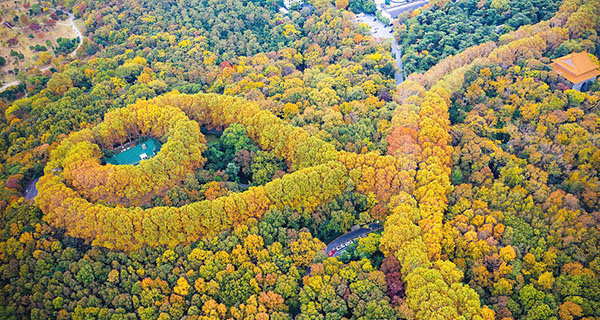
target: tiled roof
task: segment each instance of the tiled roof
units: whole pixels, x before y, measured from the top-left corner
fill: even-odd
[[[586,51],[578,53],[573,53],[553,60],[552,66],[555,71],[566,79],[575,84],[588,80],[600,75],[599,66],[592,62]]]

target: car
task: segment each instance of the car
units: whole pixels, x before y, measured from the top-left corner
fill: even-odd
[[[335,254],[336,250],[334,249],[332,250],[328,253],[328,256],[331,257]]]

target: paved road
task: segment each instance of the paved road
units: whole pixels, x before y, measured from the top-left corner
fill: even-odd
[[[383,39],[392,39],[391,50],[392,54],[396,60],[396,64],[397,68],[394,75],[397,86],[398,85],[403,82],[402,55],[402,51],[399,47],[394,35],[392,26],[385,25],[377,19],[375,15],[369,14],[360,13],[355,16],[358,23],[365,23],[369,25],[372,36]]]
[[[357,23],[364,23],[369,25],[372,36],[378,38],[385,39],[389,39],[393,38],[393,30],[391,26],[386,25],[377,19],[375,15],[371,14],[360,13],[354,16]]]
[[[395,74],[396,86],[401,85],[399,84],[403,82],[403,70],[402,53],[402,49],[397,42],[398,41],[394,38],[392,45],[392,53],[395,56],[397,69],[396,69]]]
[[[0,88],[0,92],[2,92],[12,86],[16,86],[20,84],[20,80],[16,80],[12,82],[4,85],[1,87]],[[44,72],[48,70],[53,67],[53,65],[49,65],[41,68],[36,66],[36,68],[42,72]],[[27,97],[27,92],[26,95]]]
[[[403,74],[402,49],[397,42],[394,36],[392,26],[385,25],[377,19],[375,15],[360,13],[355,16],[356,22],[369,24],[372,36],[384,39],[392,39],[391,51],[395,58],[397,68],[395,72],[395,77],[396,85],[398,85],[404,81]],[[422,0],[406,3],[405,0],[392,0],[391,2],[395,6],[384,6],[384,9],[395,18],[400,14],[407,11],[411,11],[424,6],[429,3],[429,0]]]
[[[68,23],[56,23],[62,25],[69,25],[74,31],[79,39],[79,43],[77,47],[68,55],[71,57],[75,57],[76,52],[81,46],[83,42],[83,36],[80,31],[77,27],[74,22],[74,16],[71,12],[67,12],[68,16]],[[0,87],[0,92],[2,92],[11,86],[15,86],[20,84],[20,80],[16,80],[12,82],[7,84]],[[51,65],[40,68],[36,66],[39,70],[43,72],[51,68],[53,66]],[[56,11],[56,8],[48,8],[51,10]]]
[[[371,233],[381,230],[384,227],[381,225],[376,223],[372,223],[366,228],[361,228],[347,233],[337,238],[328,244],[326,250],[326,254],[330,254],[334,250],[335,250],[331,256],[336,257],[343,253],[347,246],[359,238],[363,238],[367,236]]]
[[[16,80],[12,82],[2,86],[1,88],[0,86],[0,92],[4,91],[5,90],[9,87],[19,85],[20,83],[20,81],[18,80]]]
[[[58,24],[65,25],[69,25],[74,31],[79,39],[79,43],[75,50],[70,53],[69,56],[74,57],[77,51],[81,46],[83,42],[83,36],[80,31],[77,27],[74,22],[74,16],[72,13],[68,12],[67,13],[69,17],[68,22],[68,24],[62,23],[56,23]],[[50,9],[56,11],[56,9],[52,8]]]
[[[39,176],[38,178],[34,179],[28,184],[24,194],[24,198],[28,200],[33,200],[37,196],[38,192],[36,185],[39,180]]]
[[[387,11],[394,19],[404,12],[411,11],[424,6],[429,3],[429,0],[418,0],[420,1],[409,2],[401,5],[395,6],[383,6],[383,10]]]

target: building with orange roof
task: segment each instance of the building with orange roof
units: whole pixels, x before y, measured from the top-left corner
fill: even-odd
[[[595,80],[600,73],[599,66],[593,62],[587,52],[584,51],[579,53],[573,53],[553,60],[552,66],[554,71],[572,83],[572,89],[579,90],[584,89]]]

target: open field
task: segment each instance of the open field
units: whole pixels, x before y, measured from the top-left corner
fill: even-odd
[[[85,34],[86,32],[86,27],[84,21],[81,19],[76,19],[78,20],[74,20],[74,23],[77,28],[81,33],[81,34]]]
[[[0,56],[6,60],[5,65],[0,68],[0,84],[5,84],[14,81],[17,73],[36,66],[36,62],[42,53],[46,52],[51,56],[55,56],[54,49],[58,48],[57,39],[62,38],[71,39],[78,36],[70,23],[70,16],[66,13],[59,16],[51,9],[26,9],[22,2],[0,1],[1,10],[0,39]],[[38,50],[34,49],[38,45]]]

